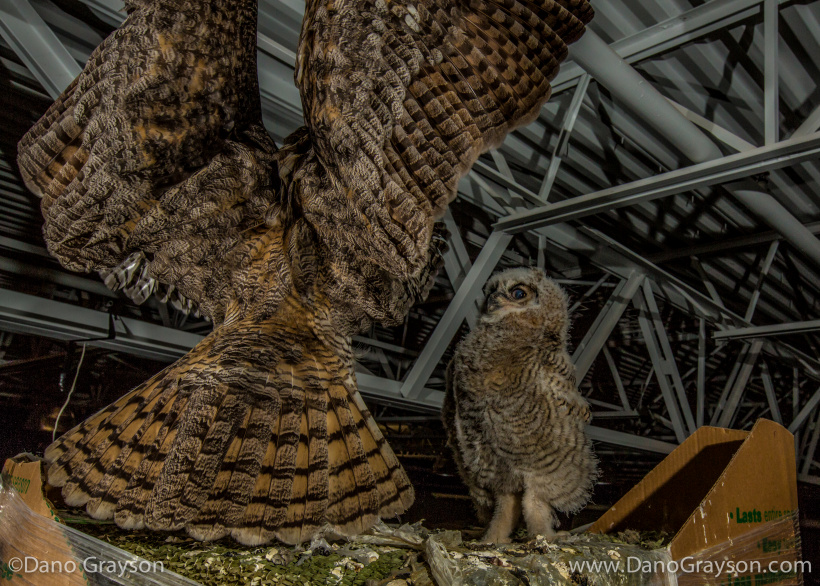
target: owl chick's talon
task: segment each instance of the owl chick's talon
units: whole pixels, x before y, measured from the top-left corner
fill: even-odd
[[[550,533],[546,534],[539,534],[533,537],[538,540],[553,541],[566,538],[572,535],[569,531],[560,530],[562,531],[554,531]]]

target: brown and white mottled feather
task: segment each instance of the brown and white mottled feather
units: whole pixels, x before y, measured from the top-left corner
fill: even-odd
[[[409,481],[358,394],[353,369],[351,336],[374,322],[399,323],[413,303],[427,295],[440,264],[443,245],[433,223],[455,195],[456,183],[482,151],[500,142],[508,131],[538,115],[567,44],[580,36],[593,13],[585,0],[309,0],[298,52],[297,76],[307,122],[277,149],[262,126],[256,74],[256,1],[248,0],[128,0],[126,22],[95,50],[82,73],[19,144],[19,166],[29,188],[41,196],[48,247],[68,268],[99,271],[109,283],[139,300],[159,290],[214,321],[214,332],[178,362],[64,435],[48,448],[49,478],[71,504],[126,527],[185,531],[200,540],[230,535],[243,543],[308,540],[325,523],[348,535],[364,531],[378,518],[405,511],[414,497]]]
[[[495,274],[485,286],[487,301],[477,327],[461,341],[449,366],[443,418],[457,465],[474,501],[481,522],[490,524],[485,539],[492,542],[508,541],[522,511],[530,534],[553,536],[556,522],[553,509],[568,512],[576,511],[586,503],[597,476],[597,460],[583,429],[590,418],[588,403],[577,391],[574,367],[567,352],[568,313],[566,296],[562,289],[539,269],[518,268]]]

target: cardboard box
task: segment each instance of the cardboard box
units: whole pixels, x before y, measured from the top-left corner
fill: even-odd
[[[77,563],[75,553],[67,538],[60,529],[60,520],[52,505],[44,495],[44,488],[42,462],[30,460],[24,457],[16,457],[5,462],[2,473],[5,484],[9,484],[14,490],[0,493],[0,578],[12,585],[60,586],[67,585],[88,586],[82,565]]]
[[[6,460],[2,469],[2,473],[32,511],[44,517],[61,522],[52,504],[43,493],[47,485],[44,481],[45,476],[42,462],[21,456]]]
[[[24,456],[6,460],[0,485],[0,583],[12,586],[73,586],[165,584],[169,586],[195,586],[197,583],[165,569],[163,564],[149,561],[62,524],[46,494],[51,488],[44,480],[43,463]]]
[[[762,586],[766,584],[802,584],[802,575],[799,570],[769,572],[769,563],[795,563],[801,560],[797,518],[796,471],[793,436],[782,426],[767,420],[759,420],[750,432],[707,427],[700,428],[621,499],[591,527],[590,532],[604,533],[632,529],[670,532],[674,536],[669,547],[670,559],[685,567],[666,576],[666,584],[733,586]],[[67,530],[55,524],[48,506],[42,494],[39,462],[24,468],[9,465],[8,471],[27,498],[30,507],[39,507],[44,519],[21,507],[17,518],[10,520],[0,501],[0,553],[5,561],[10,543],[20,552],[37,552],[37,557],[50,560],[71,559],[78,560],[89,553],[65,542]],[[94,584],[97,577],[56,573],[36,576],[32,574],[12,576],[11,584]],[[97,558],[126,560],[127,553],[97,541],[92,552]],[[44,546],[31,543],[35,535],[44,540],[56,540],[53,552],[41,556]],[[168,572],[155,577],[156,583],[183,583],[179,577]],[[750,567],[739,571],[729,570],[726,562],[744,562]],[[759,570],[749,565],[753,562],[761,563]],[[700,561],[700,570],[691,572]]]
[[[793,435],[779,424],[761,418],[750,432],[702,426],[667,457],[638,484],[605,513],[589,530],[594,533],[610,533],[628,529],[665,531],[674,535],[669,548],[679,583],[704,583],[740,586],[771,584],[802,583],[801,555],[797,514],[796,464]]]

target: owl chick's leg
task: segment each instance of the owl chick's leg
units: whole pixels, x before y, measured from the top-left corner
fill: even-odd
[[[494,505],[494,501],[492,493],[485,489],[472,485],[469,489],[470,495],[476,508],[477,517],[480,524],[485,525],[489,524],[492,518]]]
[[[487,531],[482,541],[486,543],[506,543],[510,541],[510,535],[515,528],[521,515],[521,493],[498,494],[495,500],[495,509],[494,514]]]
[[[555,526],[557,525],[553,507],[539,488],[542,488],[536,483],[528,482],[525,487],[522,503],[524,517],[529,535],[533,537],[537,535],[541,535],[549,539],[556,537]]]

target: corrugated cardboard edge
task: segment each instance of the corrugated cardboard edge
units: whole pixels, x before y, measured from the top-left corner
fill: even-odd
[[[19,461],[15,458],[6,460],[2,472],[22,499],[29,511],[25,512],[22,507],[17,513],[23,516],[14,520],[19,530],[7,533],[13,536],[8,542],[0,542],[0,556],[7,565],[11,557],[36,558],[37,562],[32,562],[30,567],[48,567],[47,571],[36,570],[32,572],[21,571],[10,572],[8,583],[12,586],[16,584],[35,584],[39,586],[87,586],[89,582],[82,566],[69,542],[60,529],[62,522],[48,499],[44,496],[43,465],[41,461]],[[10,511],[5,511],[5,517],[0,522],[9,522]],[[49,522],[36,522],[37,516],[42,517]]]
[[[44,495],[44,484],[43,464],[39,461],[20,461],[16,458],[10,458],[5,461],[2,472],[10,480],[12,487],[16,489],[28,507],[34,512],[42,516],[57,522],[62,522],[52,504]]]
[[[620,522],[634,512],[636,508],[649,498],[657,489],[665,483],[682,469],[703,450],[708,446],[746,440],[750,432],[704,426],[700,428],[675,449],[636,485],[619,500],[590,527],[589,531],[593,533],[606,533],[610,531]]]
[[[672,558],[678,560],[709,547],[728,541],[756,528],[767,521],[776,519],[778,514],[787,514],[797,509],[796,467],[793,436],[782,425],[760,418],[750,432],[710,427],[701,427],[677,448],[590,527],[589,532],[606,533],[627,517],[661,486],[678,472],[700,452],[709,446],[731,442],[743,441],[715,483],[697,508],[693,510],[670,544]],[[740,521],[751,516],[756,520],[760,513],[760,520]]]
[[[782,426],[770,420],[761,419],[756,422],[748,437],[737,451],[718,480],[672,541],[670,549],[674,560],[730,540],[795,511],[798,507],[796,477],[796,466],[793,435]]]

